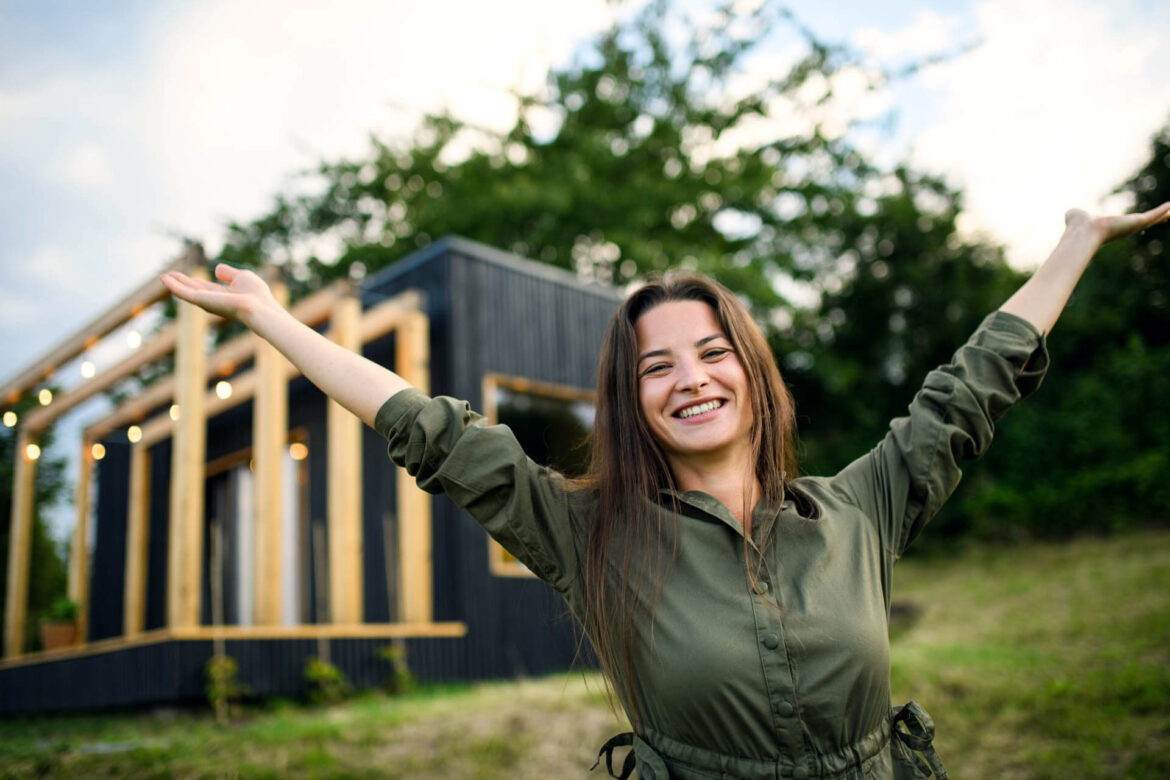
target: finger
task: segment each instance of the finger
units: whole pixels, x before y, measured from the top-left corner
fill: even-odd
[[[1155,220],[1155,224],[1159,222],[1170,220],[1170,201],[1168,201],[1153,211],[1159,212]]]
[[[215,268],[215,275],[217,279],[229,284],[233,282],[241,270],[220,262]]]

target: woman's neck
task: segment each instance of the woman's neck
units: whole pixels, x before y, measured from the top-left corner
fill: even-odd
[[[748,462],[739,459],[735,462],[724,462],[714,466],[710,464],[698,464],[672,459],[672,470],[678,489],[682,491],[699,491],[707,494],[721,502],[742,525],[746,536],[751,536],[751,513],[761,494],[759,482]]]

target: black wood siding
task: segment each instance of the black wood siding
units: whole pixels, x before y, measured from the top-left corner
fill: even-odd
[[[613,290],[581,285],[571,275],[460,239],[444,239],[368,279],[361,293],[367,308],[408,289],[422,292],[430,322],[431,392],[466,399],[477,409],[483,407],[482,384],[485,373],[493,372],[592,389],[603,331],[621,297]],[[407,639],[410,669],[422,680],[459,680],[541,674],[569,667],[577,655],[578,633],[561,600],[546,584],[534,579],[494,577],[488,570],[487,537],[472,518],[443,496],[433,498],[434,619],[466,622],[469,633],[462,639]],[[0,670],[0,714],[111,709],[204,699],[203,668],[212,651],[210,641],[170,641],[141,647]],[[98,476],[97,544],[92,569],[90,638],[121,635],[128,458],[127,445],[109,442]],[[396,619],[392,584],[397,572],[387,572],[383,527],[396,510],[396,477],[380,437],[367,429],[363,438],[364,619],[372,622]],[[305,661],[318,652],[316,640],[229,640],[226,651],[239,662],[241,679],[258,695],[293,695],[301,690]],[[147,612],[148,629],[164,625],[171,445],[166,441],[152,450]],[[289,429],[304,428],[309,449],[308,522],[326,525],[325,398],[302,377],[289,384]],[[341,639],[330,641],[331,656],[356,686],[381,685],[390,668],[376,653],[389,640]],[[249,402],[209,423],[208,460],[250,446],[252,406]],[[395,341],[392,336],[366,346],[366,355],[392,367]],[[310,533],[307,622],[321,622],[312,596],[317,576]]]
[[[371,279],[365,292],[371,304],[409,288],[424,290],[431,327],[431,392],[466,399],[477,409],[483,408],[482,385],[485,373],[494,372],[589,389],[595,386],[597,359],[605,328],[621,297],[613,290],[581,285],[571,275],[459,239],[445,240]],[[436,620],[455,619],[468,623],[468,637],[457,646],[461,664],[472,679],[544,673],[569,667],[577,654],[579,632],[558,595],[538,579],[493,577],[488,566],[487,537],[468,514],[440,495],[433,502],[433,532]],[[367,453],[367,475],[378,465]],[[367,501],[367,514],[378,509]]]

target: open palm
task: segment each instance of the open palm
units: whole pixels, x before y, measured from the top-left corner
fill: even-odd
[[[1137,233],[1150,227],[1170,220],[1170,202],[1166,202],[1157,207],[1144,212],[1116,216],[1094,217],[1080,209],[1072,209],[1065,213],[1066,226],[1070,228],[1087,227],[1096,233],[1101,244]]]
[[[222,284],[189,276],[177,271],[169,271],[159,278],[173,295],[222,317],[240,320],[246,324],[256,312],[262,308],[278,306],[266,283],[252,271],[234,268],[220,263],[215,270],[215,276]]]

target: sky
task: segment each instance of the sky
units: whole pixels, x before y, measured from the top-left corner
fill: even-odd
[[[113,0],[101,3],[55,0],[0,0],[0,382],[13,376],[157,271],[178,253],[182,236],[200,239],[212,254],[220,245],[226,221],[254,218],[319,160],[361,155],[371,134],[404,139],[425,111],[443,110],[491,127],[510,127],[515,108],[509,90],[539,90],[549,67],[566,63],[622,9],[601,0],[340,0],[324,4],[293,0]],[[788,5],[822,39],[848,44],[871,62],[888,64],[965,51],[850,106],[858,115],[892,115],[897,120],[858,138],[870,155],[940,173],[967,194],[961,227],[1005,245],[1014,265],[1033,267],[1058,238],[1065,208],[1123,209],[1109,193],[1148,158],[1150,137],[1170,119],[1170,89],[1165,53],[1170,50],[1170,4],[1160,0],[845,0],[796,0]],[[791,52],[791,42],[780,37],[749,64],[744,84],[772,73]],[[702,11],[704,0],[682,0],[682,6]]]

